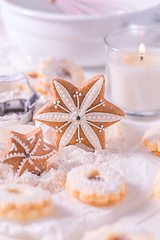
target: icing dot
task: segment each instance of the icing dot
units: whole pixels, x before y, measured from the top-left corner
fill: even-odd
[[[82,93],[79,93],[79,96],[82,96]]]
[[[78,94],[78,91],[76,91],[76,94]]]
[[[60,102],[58,99],[57,101],[58,105]]]
[[[101,102],[104,100],[100,99],[100,103]]]
[[[57,108],[56,104],[55,107],[56,108]]]
[[[67,96],[63,95],[63,99],[64,98]]]
[[[105,107],[105,104],[101,105],[104,107]]]

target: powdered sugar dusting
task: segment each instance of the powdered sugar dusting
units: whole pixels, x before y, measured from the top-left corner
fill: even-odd
[[[107,195],[111,193],[119,193],[121,188],[125,188],[125,185],[121,176],[118,172],[110,168],[101,168],[100,166],[92,164],[88,164],[86,165],[80,166],[71,170],[67,175],[67,182],[72,185],[72,190],[77,190],[81,191],[86,195],[94,193],[101,195]],[[90,173],[93,171],[97,171],[99,177],[104,180],[102,181],[92,181],[88,178]]]
[[[44,171],[40,176],[27,171],[24,172],[20,177],[16,177],[12,169],[8,169],[6,172],[6,170],[1,173],[0,176],[0,184],[16,183],[19,184],[26,184],[32,186],[37,186],[42,188],[43,189],[48,190],[53,193],[56,193],[61,191],[64,190],[64,187],[66,176],[63,172],[59,171],[57,171],[54,169],[50,169],[48,172]]]
[[[35,203],[43,201],[49,199],[50,195],[51,194],[47,191],[43,190],[40,188],[32,188],[31,186],[15,184],[4,184],[0,185],[0,199],[1,203],[6,202],[12,203],[12,202],[16,204],[19,203],[21,204],[26,203]],[[18,194],[17,192],[18,190]]]
[[[68,172],[72,169],[81,165],[90,164],[96,164],[102,166],[103,168],[116,163],[124,161],[131,161],[131,156],[134,155],[134,152],[141,154],[143,145],[142,144],[142,138],[149,125],[144,123],[130,121],[126,120],[123,120],[116,125],[116,132],[115,136],[111,139],[106,141],[106,149],[101,150],[97,150],[93,152],[88,148],[83,149],[75,145],[68,146],[64,147],[47,160],[47,168],[48,172],[43,172],[40,176],[27,172],[26,172],[21,176],[19,178],[15,179],[13,174],[11,170],[6,175],[6,172],[0,174],[0,183],[10,183],[8,182],[25,183],[34,186],[40,186],[45,189],[49,189],[51,192],[55,193],[64,190],[64,185],[66,180],[66,176]]]

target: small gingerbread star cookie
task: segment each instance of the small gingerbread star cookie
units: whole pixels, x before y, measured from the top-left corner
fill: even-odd
[[[52,79],[52,89],[54,97],[54,100],[48,103],[38,111],[34,117],[34,119],[48,125],[52,127],[56,130],[56,139],[58,147],[63,147],[69,145],[73,145],[77,143],[82,143],[91,148],[99,149],[105,148],[105,134],[104,130],[106,128],[122,119],[124,117],[124,113],[122,110],[106,100],[104,97],[105,85],[105,80],[103,75],[99,75],[92,78],[83,84],[78,88],[73,85],[65,80],[57,79]]]
[[[15,171],[16,175],[17,176],[21,176],[25,170],[29,170],[28,171],[33,173],[38,174],[42,173],[46,168],[46,163],[47,159],[51,156],[57,151],[57,147],[56,147],[45,142],[44,142],[42,130],[41,128],[36,128],[36,129],[32,131],[27,134],[22,134],[15,132],[11,131],[9,134],[8,145],[8,147],[1,152],[0,155],[0,162],[10,164],[8,165],[13,165],[13,170]]]

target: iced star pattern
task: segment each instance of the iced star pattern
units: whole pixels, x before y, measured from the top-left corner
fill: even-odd
[[[51,146],[52,147],[50,147],[45,144],[42,143],[43,137],[42,133],[37,140],[36,135],[33,135],[27,139],[30,144],[32,144],[34,140],[36,141],[32,150],[25,144],[26,143],[19,138],[21,137],[16,136],[16,133],[12,133],[10,136],[10,138],[14,141],[11,145],[11,147],[6,155],[0,158],[0,161],[4,163],[8,163],[8,161],[13,161],[12,165],[14,166],[15,162],[18,161],[19,161],[19,164],[17,170],[16,168],[16,172],[15,176],[20,176],[26,169],[25,164],[27,163],[32,166],[32,170],[33,169],[33,167],[35,172],[40,174],[42,171],[44,159],[46,160],[57,151]],[[39,148],[43,148],[44,154],[39,156],[38,157],[37,152]],[[24,149],[20,151],[18,149],[18,145],[19,145]],[[40,164],[36,164],[40,161],[41,161],[41,167],[37,166]],[[47,151],[47,153],[44,152]]]
[[[91,88],[86,95],[82,101],[81,106],[79,106],[79,98],[82,96],[81,92],[76,91],[73,97],[77,98],[77,107],[75,104],[71,96],[67,90],[63,85],[56,81],[54,81],[55,87],[61,99],[67,108],[67,109],[60,105],[60,100],[54,101],[55,108],[59,108],[63,109],[67,113],[61,112],[48,112],[40,114],[35,117],[36,120],[39,120],[51,122],[65,122],[60,127],[56,126],[56,132],[63,132],[63,126],[69,125],[62,136],[61,141],[60,139],[59,147],[63,147],[67,145],[70,141],[76,132],[78,132],[76,142],[79,143],[83,142],[83,138],[80,135],[80,127],[88,140],[95,149],[102,149],[101,144],[98,137],[94,131],[93,127],[98,128],[100,133],[105,130],[102,123],[99,127],[93,122],[98,123],[107,122],[113,122],[121,120],[123,117],[119,115],[109,113],[101,112],[92,112],[93,109],[95,109],[101,105],[105,107],[104,100],[100,99],[98,104],[92,107],[90,107],[98,96],[101,91],[103,84],[103,78],[101,77]]]

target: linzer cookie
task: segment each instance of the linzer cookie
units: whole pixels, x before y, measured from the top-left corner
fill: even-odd
[[[63,147],[69,145],[73,145],[77,143],[82,143],[91,148],[98,149],[105,148],[105,134],[104,130],[106,128],[122,119],[124,117],[124,113],[121,109],[104,99],[105,84],[105,80],[103,75],[99,75],[92,78],[86,82],[78,88],[74,86],[70,83],[64,80],[58,79],[52,79],[52,89],[54,97],[54,100],[48,103],[38,111],[34,117],[34,119],[50,126],[54,128],[56,133],[56,139],[58,147]]]
[[[44,142],[42,130],[41,128],[37,128],[27,134],[21,134],[17,132],[12,131],[9,133],[8,144],[7,148],[3,150],[0,154],[0,162],[8,164],[13,166],[13,170],[15,171],[17,177],[22,175],[24,171],[28,171],[33,173],[38,174],[42,173],[46,168],[46,163],[47,159],[51,156],[57,151],[57,147],[56,147],[45,142]]]
[[[99,206],[103,206],[109,204],[113,204],[121,200],[126,194],[126,183],[118,172],[112,169],[108,168],[107,169],[107,170],[102,169],[101,167],[97,165],[92,164],[90,165],[85,165],[74,168],[67,174],[67,178],[66,183],[65,185],[68,192],[74,197],[87,204],[89,204]]]
[[[78,86],[84,82],[84,77],[82,69],[72,61],[72,60],[60,57],[47,57],[41,62],[40,62],[37,75],[39,83],[39,88],[42,93],[49,97],[53,96],[50,90],[51,84],[51,79],[56,78],[62,78],[72,83],[77,86]]]
[[[143,138],[142,139],[143,144],[147,147],[148,147],[149,150],[155,154],[155,155],[160,156],[160,125],[155,125],[150,128],[150,129],[146,131]]]
[[[137,232],[137,234],[134,230],[134,233],[130,231],[124,230],[124,227],[120,225],[106,225],[96,229],[92,230],[85,233],[81,240],[118,240],[154,240],[154,236],[148,233],[141,232]]]
[[[5,218],[21,220],[29,219],[33,219],[47,215],[52,211],[53,207],[51,203],[51,196],[50,192],[37,187],[32,187],[27,185],[19,184],[4,184],[6,185],[1,184],[0,187],[0,217],[5,217]]]

